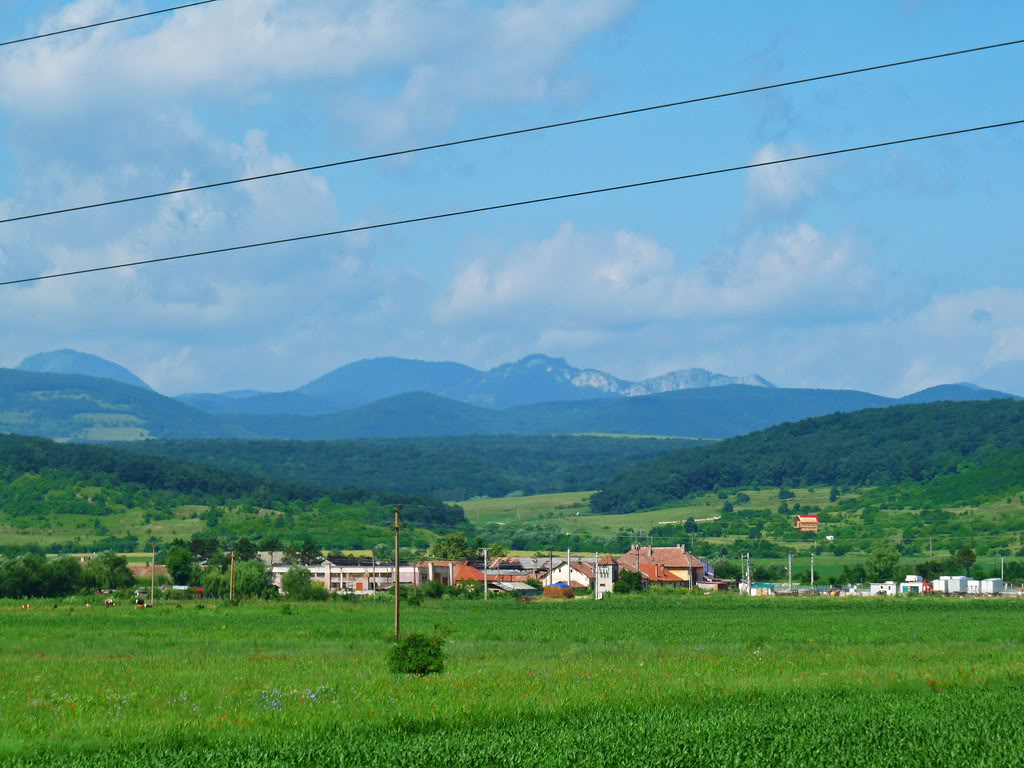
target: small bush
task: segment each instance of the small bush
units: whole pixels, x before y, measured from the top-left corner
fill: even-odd
[[[436,674],[443,671],[445,656],[444,651],[445,637],[436,631],[432,637],[422,633],[412,633],[397,642],[389,651],[387,657],[387,666],[390,672],[400,674],[412,674],[421,675]]]

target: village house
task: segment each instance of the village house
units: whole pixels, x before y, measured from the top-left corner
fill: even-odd
[[[713,578],[714,572],[707,562],[685,551],[685,544],[677,547],[635,547],[617,559],[619,568],[635,572],[639,570],[646,580],[653,584],[668,586],[695,586],[707,576]]]
[[[815,514],[796,514],[794,520],[794,526],[798,531],[803,532],[817,533],[819,528],[819,517]]]

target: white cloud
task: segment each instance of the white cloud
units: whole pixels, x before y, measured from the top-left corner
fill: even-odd
[[[521,315],[534,323],[566,322],[571,323],[599,322],[604,325],[664,319],[749,317],[771,312],[777,317],[799,317],[814,309],[828,311],[832,317],[862,312],[875,302],[877,275],[849,241],[834,241],[805,224],[776,235],[748,237],[740,246],[699,264],[680,269],[673,254],[649,237],[622,231],[609,234],[584,234],[565,223],[552,238],[522,247],[502,263],[475,259],[454,276],[449,293],[437,304],[436,317],[446,323],[470,317],[487,318]]]
[[[754,209],[766,208],[780,210],[790,209],[798,203],[814,197],[817,192],[819,181],[824,171],[824,163],[820,160],[804,160],[765,166],[750,170],[747,175],[748,205]],[[758,150],[753,159],[752,163],[768,163],[791,157],[802,156],[813,152],[803,145],[789,145],[783,146],[770,143]]]
[[[140,35],[130,23],[106,26],[25,46],[0,54],[0,105],[17,114],[58,116],[110,109],[113,104],[153,105],[182,96],[209,96],[243,103],[268,98],[268,87],[329,77],[340,115],[362,127],[370,136],[407,134],[412,118],[418,123],[447,125],[463,104],[530,101],[552,96],[562,88],[552,70],[586,35],[620,18],[635,0],[543,0],[490,8],[464,0],[377,0],[367,3],[340,3],[321,0],[248,0],[213,4],[162,16],[155,28]],[[91,21],[137,10],[132,4],[78,0],[43,22],[44,28]],[[401,85],[388,96],[378,89],[368,98],[344,86],[357,78],[395,77]]]

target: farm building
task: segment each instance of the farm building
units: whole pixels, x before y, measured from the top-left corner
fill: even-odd
[[[698,588],[707,591],[726,591],[730,588],[731,582],[724,580],[706,579],[696,583]]]
[[[819,519],[817,514],[797,514],[794,518],[794,527],[801,532],[806,532],[817,533],[819,526]]]
[[[898,585],[893,580],[881,583],[871,583],[869,586],[869,594],[873,596],[878,595],[896,596],[898,589]]]

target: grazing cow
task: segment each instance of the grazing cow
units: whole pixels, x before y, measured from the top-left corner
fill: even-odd
[[[31,608],[30,604],[25,604],[21,605],[20,608],[22,610],[28,610]]]
[[[114,607],[115,605],[114,600],[110,599],[105,599],[104,602],[105,607]]]

